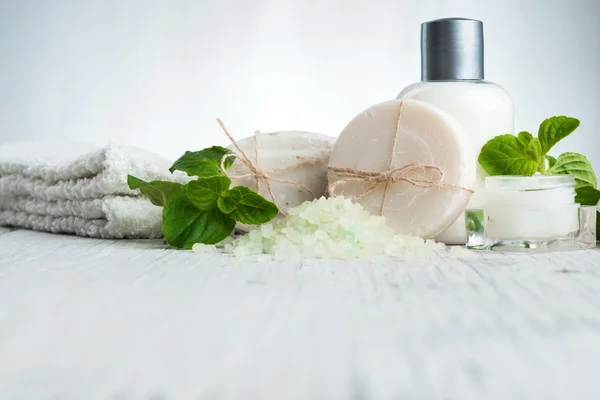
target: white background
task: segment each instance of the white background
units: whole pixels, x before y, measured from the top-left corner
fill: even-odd
[[[0,143],[24,140],[70,140],[135,144],[174,159],[187,149],[197,149],[214,144],[228,144],[214,119],[219,115],[238,139],[258,130],[265,131],[294,129],[309,130],[337,136],[349,120],[367,106],[394,97],[405,86],[420,79],[419,35],[421,22],[442,17],[460,16],[484,20],[486,40],[486,78],[505,87],[512,94],[516,109],[516,129],[535,131],[544,118],[557,114],[578,117],[582,122],[580,129],[557,148],[554,154],[567,150],[585,153],[600,170],[600,6],[599,0],[247,0],[44,0],[0,0]]]

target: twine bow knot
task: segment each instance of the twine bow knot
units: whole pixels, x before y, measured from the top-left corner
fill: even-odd
[[[445,186],[453,186],[442,183],[445,176],[445,174],[438,166],[423,164],[418,161],[414,161],[399,167],[380,172],[370,172],[344,167],[340,167],[329,165],[328,169],[336,174],[343,179],[331,183],[328,189],[330,196],[335,197],[335,189],[340,186],[353,182],[362,182],[370,184],[363,193],[353,197],[354,200],[359,199],[371,193],[380,185],[384,183],[395,183],[404,181],[414,186],[424,188],[429,188]]]

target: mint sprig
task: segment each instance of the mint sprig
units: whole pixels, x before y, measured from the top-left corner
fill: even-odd
[[[218,145],[196,152],[188,151],[173,164],[169,171],[179,170],[198,178],[184,185],[178,183],[161,181],[146,182],[128,174],[128,184],[131,189],[139,189],[154,205],[163,206],[162,221],[162,231],[167,243],[175,247],[189,249],[196,243],[217,244],[231,234],[237,221],[252,225],[260,225],[273,219],[279,211],[277,206],[249,188],[242,186],[231,187],[232,180],[224,174],[221,168],[221,161],[225,155],[234,154],[229,150]],[[222,164],[227,169],[235,162],[232,155]]]
[[[556,116],[547,119],[540,125],[537,138],[528,132],[521,132],[516,136],[509,134],[500,135],[493,138],[484,145],[479,156],[478,161],[489,175],[519,175],[530,176],[537,172],[544,174],[570,174],[574,176],[576,183],[576,189],[586,186],[597,187],[597,180],[591,164],[586,157],[578,153],[571,152],[563,153],[557,158],[546,154],[556,143],[570,134],[579,126],[579,119],[563,116]]]
[[[597,188],[597,179],[590,162],[584,155],[572,152],[563,153],[556,158],[547,154],[558,142],[566,137],[579,127],[580,123],[579,119],[563,116],[554,116],[543,121],[539,127],[537,139],[531,133],[524,131],[517,135],[507,134],[497,136],[488,141],[483,147],[478,158],[478,162],[489,175],[520,175],[529,176],[538,172],[542,174],[572,174],[576,183],[575,190],[576,194],[575,201],[583,206],[595,206],[600,199],[600,192]],[[597,217],[597,228],[600,229],[600,213]]]

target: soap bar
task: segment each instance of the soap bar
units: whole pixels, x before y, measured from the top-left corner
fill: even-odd
[[[327,190],[327,164],[331,150],[336,139],[323,134],[300,131],[280,131],[282,132],[259,133],[236,142],[241,151],[233,145],[228,147],[236,153],[236,160],[227,172],[232,179],[232,186],[246,186],[260,194],[267,199],[274,202],[280,209],[279,219],[286,214],[287,209],[325,195]],[[238,223],[235,228],[246,233],[256,227]],[[241,160],[245,158],[255,168],[254,172]]]
[[[388,224],[397,233],[409,234],[426,238],[432,238],[444,230],[464,211],[471,196],[475,181],[476,167],[474,151],[462,126],[450,115],[427,103],[415,100],[390,100],[370,107],[354,118],[345,128],[339,137],[331,154],[328,173],[330,194],[334,196],[344,196],[360,203],[370,213],[384,216]]]

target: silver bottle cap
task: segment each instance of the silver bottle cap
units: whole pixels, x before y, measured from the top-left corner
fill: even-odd
[[[426,22],[421,25],[421,67],[422,81],[459,80],[484,80],[484,52],[483,23],[477,20],[458,18],[446,18]]]

